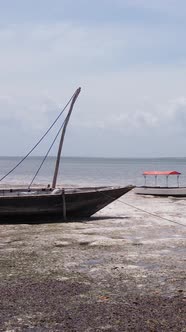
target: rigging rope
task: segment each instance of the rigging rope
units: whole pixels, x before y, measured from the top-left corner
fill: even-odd
[[[65,106],[55,120],[52,124],[40,139],[34,146],[20,161],[7,173],[1,178],[0,177],[0,182],[4,179],[10,174],[25,160],[34,150],[41,142],[53,127],[61,116],[65,110],[72,100],[75,94],[76,93],[74,93]]]
[[[38,174],[45,161],[48,156],[48,155],[52,148],[54,144],[62,129],[65,123],[66,119],[66,117],[62,124],[56,135],[49,148],[41,163],[34,176],[28,187],[29,190],[30,188]]]
[[[153,216],[154,217],[156,217],[163,220],[177,224],[181,226],[186,227],[186,225],[170,219],[168,218],[162,217],[156,214],[145,210],[135,206],[131,204],[125,202],[118,198],[117,201],[128,206],[140,211]],[[102,193],[103,195],[109,197],[107,198],[112,198],[112,196]]]
[[[125,202],[119,199],[118,200],[119,202],[124,204],[130,207],[135,208],[135,209],[145,213],[151,215],[160,219],[174,223],[180,225],[184,227],[186,227],[186,225],[173,220],[169,219],[165,217],[160,216],[156,214],[145,210],[137,207],[131,204]]]

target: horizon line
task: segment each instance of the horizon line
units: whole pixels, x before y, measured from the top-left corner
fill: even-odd
[[[185,159],[186,157],[186,156],[182,157],[183,156],[168,156],[164,157],[160,156],[159,157],[155,156],[147,157],[144,156],[140,157],[131,156],[126,157],[122,156],[69,156],[65,155],[67,156],[61,156],[61,158],[80,158],[85,159],[83,158],[91,159],[95,159],[93,158],[100,159],[171,159],[175,158],[180,159]],[[23,155],[0,155],[0,158],[22,158],[25,156]],[[29,156],[26,158],[44,158],[44,155],[34,155],[33,156]],[[50,155],[52,156],[48,156],[48,158],[56,158],[56,155]]]

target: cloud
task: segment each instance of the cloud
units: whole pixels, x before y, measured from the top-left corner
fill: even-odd
[[[99,24],[95,26],[89,26],[81,24],[69,22],[58,23],[48,24],[17,24],[1,27],[0,32],[0,44],[1,48],[0,59],[0,67],[3,78],[12,74],[26,76],[40,75],[47,76],[47,73],[57,75],[69,74],[97,72],[123,68],[147,64],[171,63],[179,63],[185,61],[185,54],[186,48],[183,43],[185,30],[179,26],[170,25],[166,26],[161,24],[157,25],[150,24],[147,29],[146,25],[142,23],[138,24],[126,23]]]
[[[29,22],[42,23],[68,20],[72,20],[75,22],[86,22],[88,26],[93,23],[103,22],[134,21],[147,21],[160,20],[164,19],[165,22],[171,19],[180,18],[184,18],[186,9],[186,5],[184,0],[174,1],[176,0],[155,0],[157,1],[149,0],[101,0],[103,1],[95,0],[94,1],[80,0],[76,1],[72,0],[53,0],[52,5],[50,0],[34,0],[30,2],[23,0],[6,0],[1,5],[1,10],[0,14],[1,18],[1,22],[7,22],[7,21],[15,23],[20,22],[24,23]]]
[[[152,12],[157,13],[172,14],[172,16],[183,16],[186,10],[186,4],[184,0],[179,0],[179,2],[178,2],[174,0],[163,0],[165,1],[159,0],[154,1],[144,0],[124,0],[126,1],[119,0],[113,1],[115,0],[111,0],[113,6],[114,4],[117,6],[121,8],[134,8],[147,10],[152,13]],[[166,21],[166,16],[165,19]]]
[[[185,93],[186,75],[185,59],[186,49],[183,42],[185,31],[181,25],[145,23],[138,20],[129,22],[106,21],[95,24],[66,19],[59,23],[59,19],[54,22],[7,24],[1,25],[0,34],[0,69],[1,73],[0,82],[0,110],[1,154],[14,154],[15,150],[12,146],[12,141],[4,142],[4,137],[10,137],[16,143],[16,154],[23,154],[43,133],[79,85],[83,88],[74,110],[67,133],[64,153],[71,155],[122,155],[126,153],[133,156],[137,154],[150,155],[154,153],[164,154],[166,147],[161,142],[162,137],[167,137],[168,142],[174,142],[176,137],[180,147],[175,153],[181,154],[185,141],[180,144],[180,139],[183,135],[185,123]],[[147,6],[147,2],[132,2],[133,6],[143,7]],[[121,7],[123,2],[117,1],[114,6]],[[152,153],[152,145],[156,149]],[[38,153],[43,153],[41,148]]]

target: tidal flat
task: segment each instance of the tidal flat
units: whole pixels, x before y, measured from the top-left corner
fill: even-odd
[[[130,192],[89,219],[76,222],[59,223],[27,224],[25,219],[25,224],[1,224],[0,241],[0,331],[72,331],[76,332],[109,331],[157,331],[181,332],[186,331],[186,200],[182,199],[177,200],[170,197],[166,198],[140,197]],[[142,210],[152,213],[146,213]]]

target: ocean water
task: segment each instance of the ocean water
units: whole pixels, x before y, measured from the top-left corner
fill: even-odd
[[[90,158],[68,157],[61,158],[60,169],[58,179],[58,184],[66,186],[90,186],[113,185],[126,185],[130,184],[137,185],[144,185],[144,179],[142,175],[143,171],[157,170],[161,171],[170,170],[175,170],[181,172],[180,181],[181,186],[186,186],[186,158],[160,158],[150,159],[143,158],[139,159],[131,158]],[[42,160],[42,157],[30,157],[23,162],[16,170],[0,182],[1,187],[8,184],[17,185],[25,185],[30,184]],[[34,184],[38,185],[40,184],[44,186],[52,183],[52,179],[56,160],[54,157],[49,157],[45,162],[34,182]],[[20,157],[0,157],[0,179],[13,168],[21,159]],[[176,185],[176,176],[169,176],[169,185]],[[164,177],[158,177],[158,183],[162,185],[166,183]],[[154,183],[154,177],[149,177],[147,183],[152,184]]]

